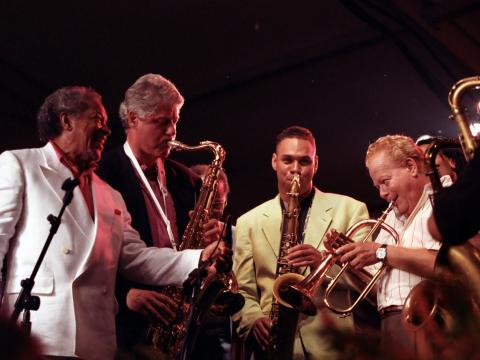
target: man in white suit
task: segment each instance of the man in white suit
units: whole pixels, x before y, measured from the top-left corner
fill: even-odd
[[[133,280],[154,285],[181,284],[200,261],[206,260],[213,251],[213,245],[205,250],[190,250],[178,252],[172,249],[147,248],[136,231],[130,225],[130,217],[121,195],[95,175],[92,171],[101,156],[105,141],[110,132],[107,123],[107,116],[99,94],[86,87],[65,87],[56,91],[45,100],[37,116],[40,138],[48,142],[43,148],[6,151],[0,155],[0,263],[6,258],[5,294],[2,305],[2,311],[11,312],[20,288],[20,280],[29,277],[49,231],[48,214],[58,214],[64,194],[62,184],[67,178],[78,177],[81,184],[75,189],[72,203],[67,207],[57,234],[54,238],[36,277],[32,293],[41,299],[40,309],[31,313],[32,333],[39,337],[46,355],[64,357],[78,357],[86,359],[113,359],[115,351],[115,325],[116,301],[114,295],[115,279],[117,270]]]
[[[270,338],[270,322],[269,317],[272,301],[272,288],[276,275],[277,261],[280,247],[282,211],[286,206],[293,176],[297,173],[300,177],[299,244],[289,249],[288,263],[295,268],[308,271],[316,268],[322,260],[323,238],[326,232],[332,227],[343,233],[352,225],[369,217],[365,204],[346,196],[323,192],[313,187],[313,177],[318,168],[315,139],[308,129],[296,125],[283,130],[277,137],[276,146],[272,158],[272,167],[277,176],[279,194],[274,198],[256,207],[240,217],[237,222],[234,262],[234,271],[237,277],[240,292],[245,298],[245,306],[235,317],[239,323],[238,332],[240,337],[255,348],[267,348]],[[336,352],[325,333],[326,317],[337,325],[351,327],[353,323],[348,319],[337,319],[334,314],[324,309],[318,317],[300,317],[294,336],[294,345],[293,354],[281,354],[283,359],[333,359],[337,357]],[[256,358],[262,358],[261,351],[256,351]]]

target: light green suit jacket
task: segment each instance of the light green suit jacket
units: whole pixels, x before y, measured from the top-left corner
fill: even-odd
[[[282,217],[279,194],[276,197],[260,205],[243,215],[237,220],[236,235],[236,246],[234,260],[234,269],[239,285],[239,291],[245,298],[245,305],[241,311],[234,316],[234,320],[239,321],[238,333],[243,340],[247,337],[255,320],[260,317],[268,315],[271,309],[272,295],[272,288],[276,273],[277,261],[280,245]],[[347,196],[329,193],[324,193],[316,189],[305,234],[304,243],[309,244],[320,250],[324,250],[323,239],[326,232],[332,228],[344,233],[349,227],[357,222],[368,218],[368,212],[365,204]],[[332,320],[337,327],[352,327],[352,321],[348,318],[341,319],[325,308],[314,317],[300,316],[294,347],[294,359],[305,359],[305,351],[310,359],[332,359],[336,358],[336,353],[331,347],[326,337],[321,333],[325,325],[325,316]],[[307,268],[304,273],[309,273]]]

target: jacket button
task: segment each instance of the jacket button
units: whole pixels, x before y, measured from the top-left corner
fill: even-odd
[[[67,255],[71,253],[71,249],[70,249],[66,247],[63,248],[63,252],[66,256]]]

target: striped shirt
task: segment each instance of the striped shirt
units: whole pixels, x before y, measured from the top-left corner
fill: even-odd
[[[423,248],[431,250],[438,250],[441,244],[431,236],[427,228],[427,221],[432,212],[432,206],[428,195],[432,193],[431,184],[427,184],[415,208],[408,218],[404,216],[397,217],[393,210],[386,218],[385,223],[391,226],[397,231],[400,240],[398,245],[407,248]],[[394,305],[402,306],[411,289],[425,278],[396,268],[388,267],[379,282],[379,289],[377,297],[378,310]],[[385,231],[381,230],[375,242],[384,244],[395,245],[394,239]]]

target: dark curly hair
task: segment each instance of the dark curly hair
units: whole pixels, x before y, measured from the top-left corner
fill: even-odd
[[[48,96],[44,101],[37,114],[37,125],[39,137],[42,142],[46,142],[57,137],[61,134],[62,130],[60,123],[60,114],[63,112],[71,115],[78,114],[86,110],[91,104],[93,100],[99,100],[101,103],[101,96],[93,89],[89,87],[79,86],[67,86],[57,90]]]

